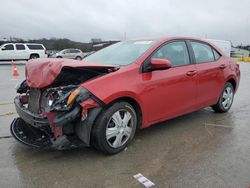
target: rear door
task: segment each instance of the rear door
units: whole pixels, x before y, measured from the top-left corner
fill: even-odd
[[[71,49],[70,52],[71,54],[71,58],[74,59],[79,55],[79,50],[75,49]]]
[[[208,44],[203,42],[197,41],[190,41],[189,43],[193,52],[196,64],[196,68],[198,72],[197,75],[197,108],[202,108],[216,103],[223,86],[224,78],[223,70],[227,65],[222,62],[222,59],[220,54]]]
[[[27,59],[27,50],[26,50],[24,45],[22,44],[16,44],[15,46],[17,59],[18,59],[22,60]]]
[[[185,41],[173,41],[166,44],[161,47],[153,54],[151,58],[157,58],[166,59],[170,60],[172,64],[172,68],[166,70],[162,70],[154,71],[142,74],[142,78],[145,90],[142,94],[143,101],[144,105],[147,109],[147,113],[146,115],[149,122],[152,123],[162,120],[168,119],[194,110],[196,99],[196,69],[195,65],[191,63],[186,43]]]
[[[71,55],[70,49],[66,49],[64,52],[64,53],[63,57],[66,58],[72,58],[72,53]]]

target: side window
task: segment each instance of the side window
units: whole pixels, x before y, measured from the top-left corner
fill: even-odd
[[[71,52],[69,51],[71,50],[67,49],[62,52],[65,54],[67,54]]]
[[[7,45],[5,45],[5,50],[14,50],[14,46],[11,44]]]
[[[203,43],[197,42],[191,42],[191,45],[193,49],[196,61],[196,63],[203,63],[215,61],[214,55],[211,47],[210,46]]]
[[[79,53],[79,50],[73,49],[71,49],[70,52],[73,53]]]
[[[217,51],[213,49],[214,56],[215,60],[218,60],[221,56]]]
[[[44,50],[43,46],[41,45],[33,44],[29,44],[27,45],[30,50]]]
[[[16,44],[16,50],[25,50],[25,46],[21,44]]]
[[[173,67],[181,66],[190,64],[190,62],[187,47],[185,42],[183,41],[180,41],[176,42],[172,42],[165,45],[160,48],[153,54],[152,58],[158,58],[167,59],[171,61]]]

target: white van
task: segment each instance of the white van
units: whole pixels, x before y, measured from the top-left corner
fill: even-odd
[[[231,49],[231,43],[232,42],[223,40],[209,39],[203,39],[205,40],[212,43],[213,44],[222,50],[226,55],[230,57]]]
[[[7,43],[0,46],[0,60],[25,60],[39,58],[47,58],[47,54],[46,49],[42,44],[29,43],[23,44],[25,43]]]

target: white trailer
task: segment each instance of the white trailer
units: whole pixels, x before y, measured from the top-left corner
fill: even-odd
[[[232,46],[230,41],[221,40],[211,39],[203,39],[211,43],[216,46],[220,49],[227,55],[230,57],[232,47],[231,49],[231,45]]]

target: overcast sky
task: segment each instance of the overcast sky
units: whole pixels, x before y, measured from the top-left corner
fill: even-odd
[[[90,38],[115,39],[123,39],[125,31],[128,39],[133,38],[138,38],[150,36],[162,36],[177,35],[229,40],[236,44],[250,44],[250,0],[243,0],[239,1],[233,0],[138,0],[91,0],[87,1],[81,0],[0,0],[0,38],[9,37],[18,37],[27,39],[40,38],[49,38],[53,37],[62,38],[68,38],[76,41],[89,42]]]

